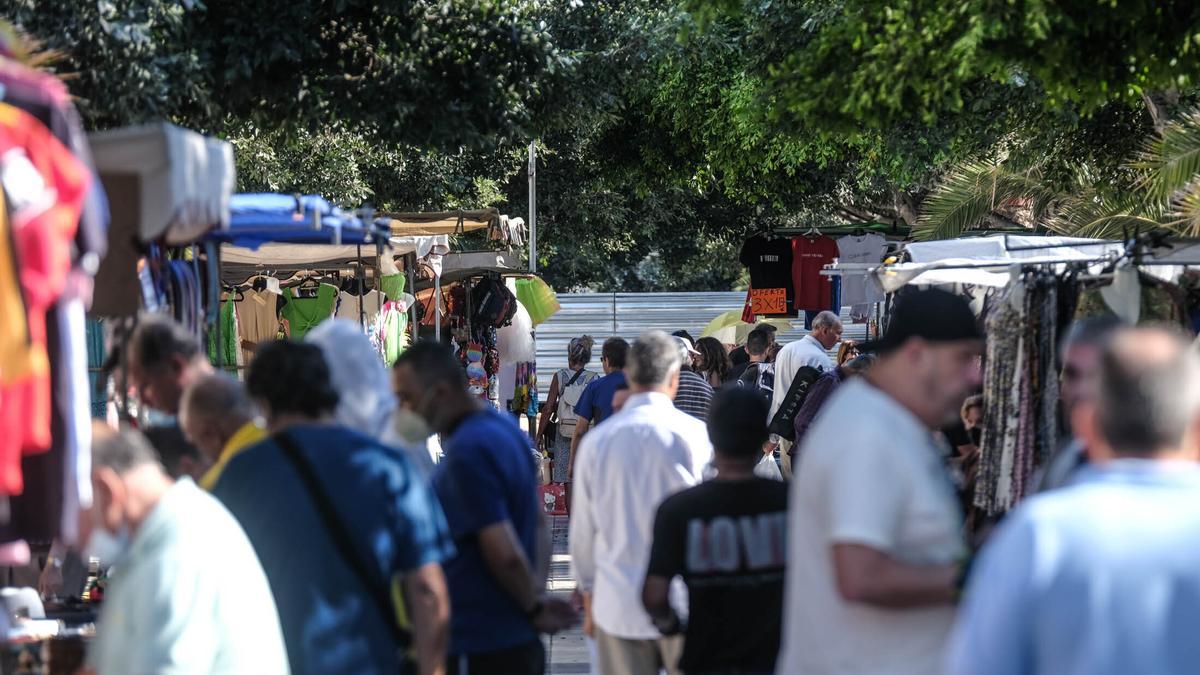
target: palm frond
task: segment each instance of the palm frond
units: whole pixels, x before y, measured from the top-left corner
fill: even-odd
[[[1036,169],[1013,170],[1002,163],[979,161],[959,165],[922,203],[922,213],[912,233],[916,240],[944,239],[956,237],[981,224],[1000,207],[1026,202],[1036,221],[1042,219],[1063,195],[1042,183]]]
[[[1189,186],[1200,173],[1200,108],[1194,108],[1172,122],[1159,134],[1151,136],[1132,165],[1136,169],[1144,173],[1139,185],[1152,199],[1167,202],[1179,191]]]
[[[1145,230],[1162,228],[1166,209],[1158,202],[1148,202],[1142,193],[1108,193],[1087,185],[1081,185],[1078,191],[1058,204],[1057,212],[1045,223],[1051,230],[1069,236],[1109,239],[1120,238],[1125,232],[1135,229]]]

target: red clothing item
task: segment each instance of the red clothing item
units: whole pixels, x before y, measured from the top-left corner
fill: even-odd
[[[47,351],[46,312],[62,294],[71,265],[71,250],[90,176],[88,170],[35,118],[8,104],[0,103],[0,176],[8,201],[6,205],[19,273],[20,288],[27,320],[29,341],[25,348],[0,355],[0,429],[0,494],[18,494],[24,489],[19,460],[23,454],[42,453],[50,447],[51,385]],[[0,316],[22,308],[0,308]]]
[[[795,307],[796,311],[815,311],[828,309],[832,290],[832,278],[820,274],[824,266],[833,262],[838,256],[838,248],[834,239],[822,235],[811,239],[805,235],[792,240],[793,253],[792,272],[792,280],[794,285]]]

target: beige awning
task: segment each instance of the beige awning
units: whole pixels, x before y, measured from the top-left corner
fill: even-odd
[[[497,209],[490,208],[481,210],[415,213],[384,213],[379,216],[389,221],[392,236],[421,236],[446,235],[478,230],[487,228],[499,220],[500,215]]]

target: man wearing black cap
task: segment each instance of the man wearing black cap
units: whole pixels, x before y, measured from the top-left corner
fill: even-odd
[[[964,300],[942,290],[912,292],[898,300],[885,338],[863,348],[880,356],[867,377],[845,383],[834,395],[804,440],[796,475],[789,535],[789,561],[781,672],[866,672],[902,675],[936,672],[951,628],[964,548],[960,533],[962,516],[932,433],[955,419],[962,400],[981,383],[979,359],[984,344],[975,317]]]

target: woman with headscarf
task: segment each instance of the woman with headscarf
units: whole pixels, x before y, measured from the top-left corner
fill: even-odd
[[[593,337],[585,335],[571,340],[568,346],[568,368],[559,370],[554,376],[550,385],[546,402],[539,419],[538,438],[544,448],[549,448],[553,462],[552,483],[569,483],[570,447],[575,431],[577,418],[574,408],[587,384],[599,377],[599,373],[585,369],[592,359]],[[551,425],[550,419],[552,414],[557,415],[557,425]]]
[[[428,444],[430,435],[427,428],[413,422],[398,406],[388,373],[371,343],[358,324],[347,319],[331,319],[323,322],[305,336],[305,341],[319,346],[330,369],[332,384],[340,397],[335,416],[338,423],[392,446],[402,449],[413,463],[419,474],[428,479],[435,465]]]
[[[730,377],[730,373],[733,367],[731,359],[725,347],[718,339],[711,337],[703,337],[696,344],[696,349],[699,353],[695,369],[715,390],[722,387]]]

